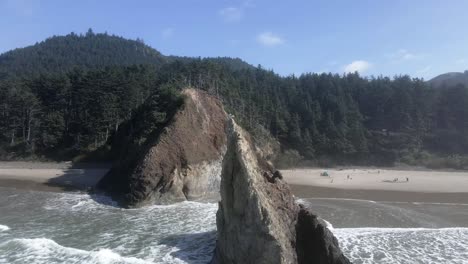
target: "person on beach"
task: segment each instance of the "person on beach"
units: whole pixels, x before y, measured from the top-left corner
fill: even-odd
[[[407,176],[406,178],[406,182],[409,182],[409,178]]]

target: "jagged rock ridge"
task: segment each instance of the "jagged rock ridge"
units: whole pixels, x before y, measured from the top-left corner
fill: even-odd
[[[122,175],[124,183],[111,178],[120,175],[112,170],[101,181],[101,188],[112,192],[113,186],[117,181],[126,186],[128,190],[124,193],[114,194],[123,206],[132,207],[155,203],[160,204],[166,204],[186,200],[196,200],[211,195],[219,194],[219,186],[222,160],[226,149],[226,139],[225,128],[227,116],[220,101],[215,97],[199,90],[191,89],[186,89],[182,92],[185,97],[183,106],[174,116],[172,120],[161,134],[141,157],[131,170],[130,175]]]
[[[212,263],[234,264],[235,263],[328,263],[339,264],[349,262],[339,249],[337,241],[324,223],[306,209],[296,204],[289,187],[282,179],[281,174],[277,172],[255,152],[248,134],[244,131],[231,120],[229,127],[227,152],[223,161],[222,175],[220,192],[221,200],[217,214],[217,223],[218,239]]]

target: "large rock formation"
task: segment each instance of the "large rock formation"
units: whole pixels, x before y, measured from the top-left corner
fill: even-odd
[[[337,241],[324,223],[306,209],[296,204],[288,185],[283,181],[280,173],[273,170],[271,165],[262,158],[252,145],[249,135],[231,120],[229,123],[227,152],[223,161],[221,185],[221,200],[217,214],[217,224],[218,238],[214,256],[212,262],[225,264],[246,263],[349,263],[340,250]]]
[[[164,204],[186,200],[195,200],[214,194],[218,194],[221,170],[221,164],[226,148],[226,139],[225,128],[227,115],[218,99],[202,91],[193,89],[187,89],[183,91],[185,97],[183,106],[175,115],[163,132],[153,142],[130,168],[125,170],[125,175],[118,174],[120,169],[118,165],[109,172],[101,181],[99,187],[111,193],[125,206],[133,207],[151,203]],[[118,188],[122,186],[126,188]]]

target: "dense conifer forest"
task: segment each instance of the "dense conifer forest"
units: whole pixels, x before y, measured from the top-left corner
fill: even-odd
[[[187,86],[205,90],[221,98],[227,110],[252,133],[265,130],[281,143],[282,156],[294,162],[305,160],[327,165],[333,163],[390,165],[399,162],[415,165],[462,168],[467,165],[465,156],[468,152],[468,88],[461,84],[453,86],[435,87],[420,79],[404,76],[363,78],[356,73],[343,75],[306,73],[300,76],[281,76],[270,70],[252,66],[239,59],[223,58],[195,58],[164,56],[139,40],[135,41],[105,34],[94,34],[91,29],[84,35],[73,34],[52,38],[32,46],[0,54],[0,157],[7,159],[27,158],[66,159],[83,156],[97,160],[115,160],[129,143],[135,151],[153,133],[162,127],[182,102],[178,91]]]

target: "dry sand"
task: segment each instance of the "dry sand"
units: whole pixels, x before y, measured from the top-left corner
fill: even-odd
[[[108,170],[108,164],[73,164],[66,162],[59,163],[39,162],[0,162],[0,187],[10,187],[22,189],[54,191],[79,190],[86,190],[94,187],[101,178]]]
[[[361,199],[379,201],[392,201],[413,202],[468,203],[468,172],[455,171],[451,172],[423,170],[403,170],[359,168],[359,169],[328,170],[322,169],[303,169],[283,170],[282,172],[285,179],[291,186],[296,196],[303,198],[319,197],[340,198]],[[319,175],[324,171],[328,171],[329,177]],[[393,181],[398,177],[398,181]],[[407,177],[410,181],[405,181]]]
[[[468,203],[468,172],[416,170],[402,170],[367,168],[330,170],[320,169],[304,169],[282,170],[285,179],[291,186],[293,191],[298,197],[305,198],[317,197],[359,199],[381,201],[461,203]],[[0,187],[10,187],[22,189],[53,191],[82,190],[93,188],[109,168],[109,164],[73,164],[64,162],[60,163],[32,162],[0,162]],[[319,176],[324,171],[329,173],[329,177]],[[396,178],[400,180],[396,182],[391,181]],[[406,177],[410,179],[406,183]],[[350,179],[346,179],[349,174]]]

